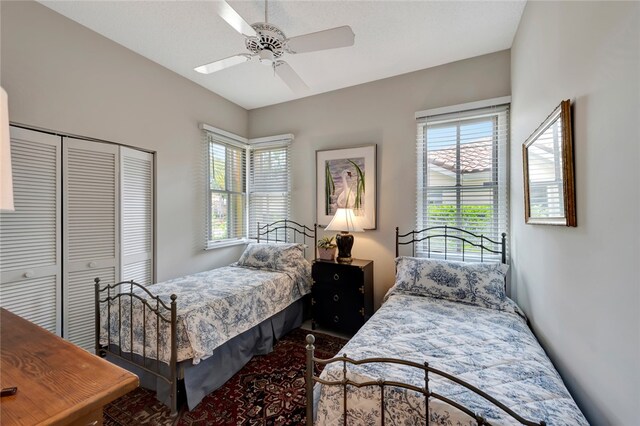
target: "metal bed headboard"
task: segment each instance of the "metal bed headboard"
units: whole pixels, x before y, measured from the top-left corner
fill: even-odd
[[[313,224],[313,229],[307,226],[291,220],[286,219],[263,225],[257,223],[257,243],[266,242],[264,243],[274,242],[301,243],[307,245],[307,238],[312,239],[313,245],[314,261],[316,258],[317,228],[317,224]],[[305,254],[306,256],[306,247]]]
[[[415,256],[416,250],[416,243],[426,241],[427,249],[427,257],[431,257],[432,252],[431,247],[431,240],[435,238],[444,240],[444,259],[448,259],[448,240],[460,241],[463,243],[461,253],[462,261],[465,261],[465,244],[480,248],[480,261],[484,262],[485,253],[498,254],[501,256],[501,262],[506,264],[506,233],[501,233],[501,241],[496,241],[483,235],[479,235],[469,231],[459,228],[445,225],[429,227],[421,230],[413,230],[404,234],[399,234],[399,228],[396,226],[396,245],[395,256],[399,257],[399,246],[412,244],[412,256]]]

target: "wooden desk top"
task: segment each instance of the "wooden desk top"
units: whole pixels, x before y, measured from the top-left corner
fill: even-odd
[[[18,386],[17,394],[13,396],[2,397],[0,401],[0,423],[4,426],[12,425],[67,424],[84,417],[137,387],[139,379],[135,375],[105,360],[82,349],[0,307],[0,384],[2,388]]]

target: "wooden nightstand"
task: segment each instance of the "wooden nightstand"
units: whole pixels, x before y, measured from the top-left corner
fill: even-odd
[[[343,264],[332,261],[324,261],[318,260],[314,261],[312,268],[313,285],[312,290],[312,328],[319,326],[348,334],[353,334],[373,315],[373,261],[367,260],[354,259],[351,264]]]

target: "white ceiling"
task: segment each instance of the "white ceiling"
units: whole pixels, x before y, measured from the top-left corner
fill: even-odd
[[[317,94],[501,50],[510,48],[525,4],[525,0],[503,1],[269,1],[269,22],[279,26],[288,37],[349,24],[356,35],[355,46],[331,50],[286,56],[286,60],[298,73],[311,89],[306,95]],[[272,69],[257,62],[249,62],[209,75],[198,74],[192,68],[212,61],[245,52],[243,38],[215,13],[209,1],[50,1],[41,1],[44,5],[247,109],[262,107],[299,98],[281,80],[273,75]],[[264,21],[264,2],[229,0],[230,5],[250,23]]]

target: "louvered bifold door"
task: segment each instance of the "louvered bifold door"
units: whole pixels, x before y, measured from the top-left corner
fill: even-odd
[[[133,149],[122,147],[120,153],[121,178],[120,183],[121,225],[121,281],[127,281],[131,280],[144,285],[150,285],[153,281],[153,211],[154,202],[153,198],[154,164],[153,154]]]
[[[119,147],[115,145],[65,138],[63,145],[63,248],[64,257],[63,332],[65,338],[81,347],[90,350],[94,345],[94,278],[99,277],[103,284],[113,284],[119,276],[119,227],[118,223]]]
[[[11,152],[15,211],[0,213],[0,306],[52,332],[60,334],[61,328],[60,296],[61,278],[60,242],[59,238],[60,222],[60,137],[39,132],[11,127]]]

